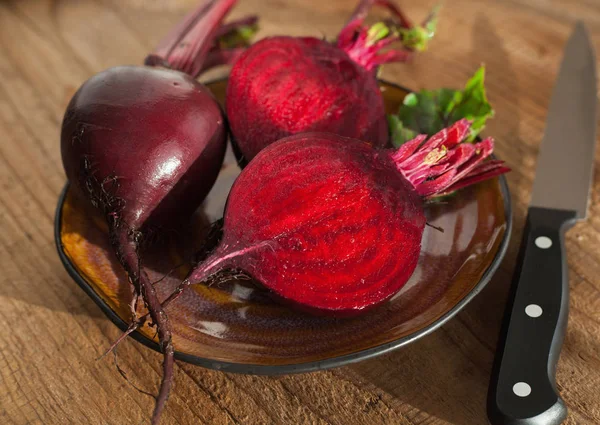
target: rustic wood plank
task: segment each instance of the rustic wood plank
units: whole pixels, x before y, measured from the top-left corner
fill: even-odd
[[[70,280],[56,256],[52,234],[52,220],[57,196],[64,182],[58,142],[63,109],[78,86],[93,73],[117,64],[139,63],[170,26],[195,4],[196,0],[17,0],[0,2],[0,307],[0,424],[146,424],[154,401],[131,387],[119,374],[111,359],[94,360],[119,333],[87,296]],[[375,359],[332,371],[277,378],[231,375],[183,364],[176,366],[175,387],[163,421],[170,424],[402,424],[485,424],[485,395],[499,326],[519,242],[547,107],[565,42],[576,19],[585,19],[597,49],[600,45],[600,4],[589,0],[544,2],[533,0],[486,1],[458,0],[445,4],[436,39],[429,50],[410,63],[385,67],[383,77],[412,88],[459,87],[481,63],[486,63],[489,97],[497,112],[485,132],[497,138],[497,152],[514,170],[508,177],[515,208],[515,227],[507,258],[485,291],[444,328],[401,350]],[[558,384],[571,412],[567,424],[600,424],[600,403],[596,397],[600,379],[600,172],[595,177],[589,221],[577,225],[566,237],[572,290],[570,322],[558,371]],[[261,36],[281,33],[334,36],[354,6],[354,0],[241,0],[231,17],[259,12],[262,20]],[[133,384],[155,393],[160,377],[161,356],[132,341],[126,341],[119,349],[119,362]],[[435,1],[403,0],[402,5],[417,20],[424,17]]]

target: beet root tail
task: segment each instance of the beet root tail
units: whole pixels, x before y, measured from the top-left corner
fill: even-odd
[[[140,289],[142,297],[148,309],[148,313],[132,322],[127,330],[100,356],[99,361],[112,351],[129,335],[137,330],[150,318],[156,324],[161,348],[164,355],[163,368],[163,378],[156,402],[154,413],[152,419],[152,424],[158,424],[161,413],[166,403],[172,385],[174,361],[174,351],[171,328],[165,309],[172,302],[179,298],[187,287],[206,280],[228,265],[227,261],[261,248],[273,248],[273,242],[264,242],[226,254],[220,253],[215,253],[193,270],[161,304],[158,299],[154,286],[142,269],[137,248],[138,244],[128,231],[124,232],[115,232],[111,238],[118,254],[119,260],[130,275],[132,283]]]
[[[157,329],[160,346],[164,356],[163,365],[163,375],[152,418],[152,425],[158,425],[160,417],[168,399],[173,379],[174,357],[174,350],[172,340],[172,333],[170,323],[163,306],[159,300],[154,287],[147,274],[143,271],[139,254],[139,243],[140,233],[121,228],[111,230],[111,240],[120,262],[128,273],[134,287],[139,288],[142,299],[148,310],[148,314],[134,322],[124,334],[109,348],[108,352],[112,351],[121,340],[140,326],[150,316]]]

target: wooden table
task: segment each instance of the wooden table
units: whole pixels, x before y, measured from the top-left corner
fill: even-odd
[[[0,350],[0,424],[147,424],[154,400],[137,392],[120,376],[112,361],[95,359],[120,332],[68,276],[56,255],[53,238],[53,218],[56,199],[65,181],[59,150],[60,124],[65,107],[77,87],[92,74],[113,65],[139,63],[171,25],[195,4],[196,0],[7,0],[0,2]],[[225,374],[181,363],[176,366],[175,383],[163,424],[328,424],[335,425],[431,424],[485,425],[485,398],[497,335],[518,246],[548,103],[565,42],[577,18],[585,20],[600,51],[600,5],[592,0],[511,0],[497,1],[447,0],[437,36],[429,51],[418,56],[412,63],[386,67],[382,76],[412,88],[460,87],[481,63],[487,64],[489,97],[497,113],[485,132],[498,138],[497,152],[514,170],[508,177],[514,203],[515,227],[508,255],[492,282],[465,310],[438,331],[397,352],[345,368],[296,376],[273,378]],[[567,236],[571,291],[571,316],[557,375],[558,386],[571,412],[567,424],[600,424],[600,172],[595,179],[589,221],[577,225]],[[354,6],[354,0],[243,0],[231,16],[258,12],[263,20],[260,36],[284,33],[334,36]],[[156,392],[162,357],[130,339],[119,348],[120,365],[139,386]],[[417,20],[424,18],[435,1],[402,0],[403,7]]]

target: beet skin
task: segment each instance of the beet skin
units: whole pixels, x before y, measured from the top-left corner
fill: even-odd
[[[176,225],[177,220],[190,215],[204,199],[215,181],[222,163],[225,150],[226,131],[222,112],[208,89],[183,73],[159,68],[124,66],[113,68],[95,75],[82,86],[71,100],[64,118],[61,136],[63,162],[67,176],[72,183],[103,208],[113,200],[120,203],[120,217],[131,229],[139,229],[151,219],[162,226],[168,225],[167,216]]]

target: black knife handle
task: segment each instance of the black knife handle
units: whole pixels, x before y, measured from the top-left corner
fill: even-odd
[[[566,230],[575,222],[576,212],[532,207],[529,210],[510,295],[505,312],[488,393],[488,418],[493,425],[558,425],[567,417],[567,408],[557,392],[555,378],[556,367],[567,323],[568,311],[568,279],[563,237]]]

